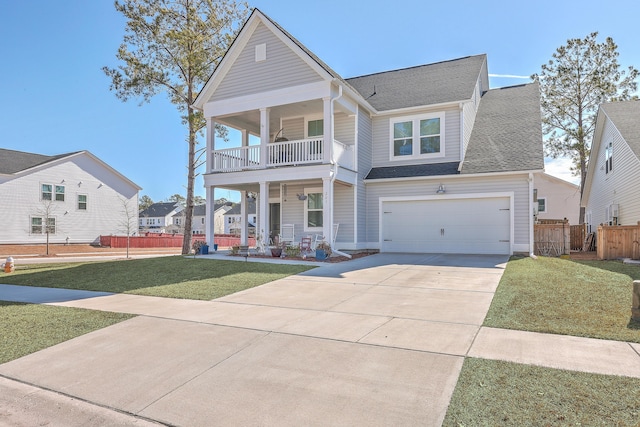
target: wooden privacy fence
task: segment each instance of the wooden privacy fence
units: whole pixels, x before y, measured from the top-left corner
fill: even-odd
[[[598,226],[597,241],[596,247],[598,259],[604,260],[607,259],[630,258],[636,260],[640,260],[640,221],[638,225],[630,226]]]
[[[558,256],[570,253],[571,242],[570,237],[570,226],[567,220],[556,223],[534,224],[534,253],[538,255],[549,256]]]
[[[577,251],[582,251],[584,246],[585,240],[587,236],[587,232],[586,224],[581,224],[577,225],[570,225],[570,249]]]

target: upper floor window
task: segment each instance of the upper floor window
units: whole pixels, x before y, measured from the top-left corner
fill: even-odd
[[[311,138],[314,137],[323,136],[324,132],[324,124],[323,119],[318,119],[320,120],[311,120],[307,121],[307,137]]]
[[[438,157],[444,156],[444,113],[431,114],[416,116],[395,118],[390,120],[390,131],[391,137],[390,156],[391,160],[403,160],[413,158]]]
[[[53,186],[49,184],[42,184],[41,189],[41,199],[44,200],[52,200],[52,196]]]
[[[87,210],[87,195],[83,195],[79,194],[78,197],[77,201],[78,205],[78,210]]]
[[[606,150],[605,151],[605,172],[608,173],[613,170],[612,169],[612,165],[613,147],[613,141],[610,141],[607,146]]]
[[[55,188],[55,200],[58,201],[64,201],[65,199],[65,187],[60,185],[56,185]]]

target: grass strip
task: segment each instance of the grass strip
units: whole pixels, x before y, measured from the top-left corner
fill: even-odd
[[[500,328],[624,341],[640,343],[640,324],[630,320],[632,300],[632,279],[640,279],[640,266],[623,264],[617,261],[601,261],[577,262],[556,258],[537,257],[539,259],[525,258],[514,258],[508,263],[484,322],[484,326]]]
[[[466,358],[443,425],[447,427],[480,426],[619,426],[638,426],[640,418],[640,379],[575,372],[497,361]]]
[[[314,268],[308,266],[197,259],[181,256],[100,262],[61,264],[25,265],[19,266],[14,273],[0,276],[0,283],[19,285],[74,289],[189,299],[210,300],[305,271]]]
[[[64,307],[18,303],[0,301],[0,363],[4,363],[60,343],[84,334],[100,329],[134,317],[133,315]]]

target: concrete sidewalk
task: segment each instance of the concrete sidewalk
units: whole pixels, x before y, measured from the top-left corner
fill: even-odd
[[[328,425],[441,425],[465,357],[489,358],[587,372],[640,377],[640,345],[619,342],[494,329],[481,326],[504,268],[506,257],[419,255],[376,255],[344,263],[332,264],[212,301],[199,301],[0,285],[0,300],[43,303],[138,314],[136,318],[77,338],[0,366],[0,376],[79,399],[100,409],[111,408],[129,416],[174,425]]]

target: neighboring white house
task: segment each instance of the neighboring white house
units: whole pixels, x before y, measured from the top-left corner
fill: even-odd
[[[173,225],[173,215],[184,209],[179,203],[173,202],[162,202],[153,204],[139,213],[139,228],[140,232],[162,233],[170,233],[179,231]]]
[[[578,185],[572,183],[545,173],[535,174],[534,183],[534,190],[537,195],[538,204],[537,215],[537,219],[546,220],[561,220],[566,218],[572,226],[579,224],[580,201],[580,189]]]
[[[240,235],[242,230],[242,202],[236,204],[223,215],[224,234]],[[249,228],[249,234],[254,236],[255,230],[255,225],[257,221],[256,208],[255,202],[247,202],[247,216]]]
[[[533,252],[534,174],[544,171],[539,86],[532,84],[489,90],[487,56],[479,55],[344,79],[270,18],[255,9],[193,104],[203,112],[207,125],[205,185],[207,202],[213,201],[215,188],[240,191],[242,200],[249,194],[257,196],[257,228],[267,236],[284,224],[293,224],[296,241],[304,235],[321,234],[339,249],[378,249],[384,252],[482,253],[505,254]],[[219,123],[240,131],[243,141],[235,148],[217,147],[214,128]],[[246,208],[240,212],[241,241],[246,245],[251,214]],[[207,241],[213,242],[213,217],[207,217]],[[259,138],[259,144],[250,144],[249,134]]]
[[[192,234],[205,234],[206,230],[206,204],[194,206],[194,209],[192,221]],[[214,230],[215,234],[221,234],[225,233],[225,221],[224,214],[232,208],[228,203],[215,203],[213,209],[214,225],[215,223]],[[184,228],[185,211],[183,210],[173,215],[173,223],[176,228],[182,232]]]
[[[640,219],[640,101],[625,101],[602,104],[599,108],[589,161],[583,196],[581,204],[585,209],[585,221],[589,232],[597,232],[597,226],[601,224],[618,225],[636,225]]]
[[[98,243],[100,235],[120,234],[137,229],[138,217],[138,194],[140,187],[87,151],[83,151],[51,156],[4,149],[0,149],[0,210],[3,222],[0,244],[38,244],[46,242],[47,230],[50,243]]]

